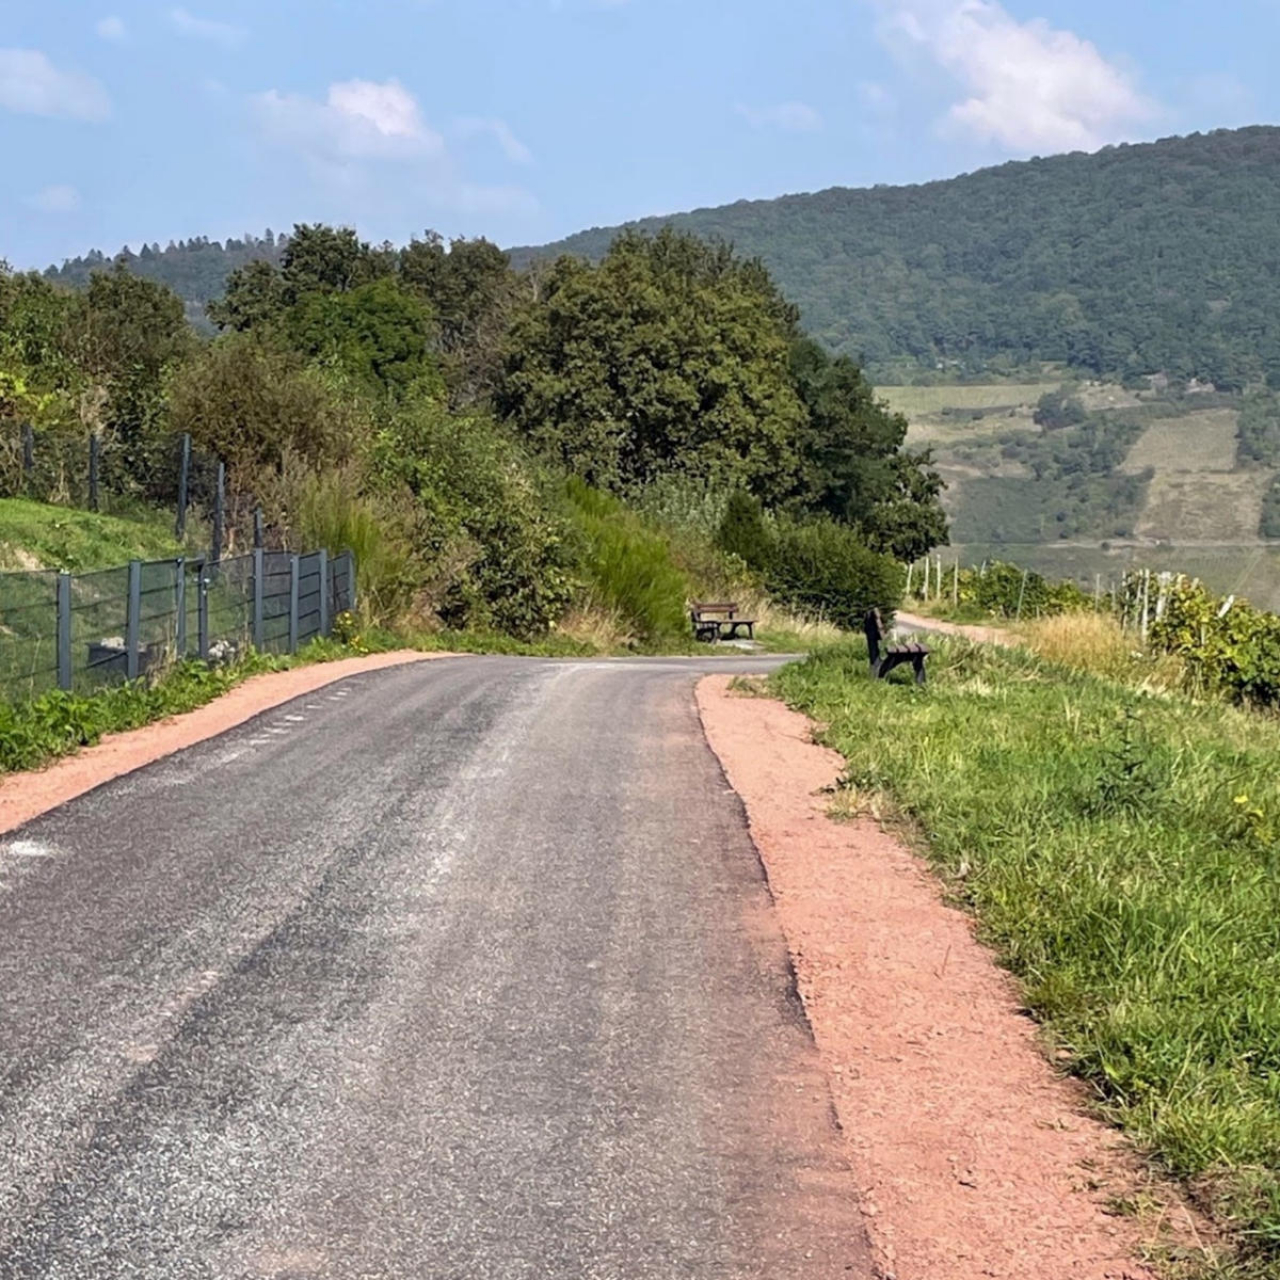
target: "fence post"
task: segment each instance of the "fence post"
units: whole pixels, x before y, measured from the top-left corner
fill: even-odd
[[[96,431],[91,434],[89,442],[89,507],[91,511],[98,512],[99,506],[100,435]]]
[[[262,549],[265,545],[263,509],[259,505],[254,512],[254,549]]]
[[[178,557],[175,562],[176,569],[175,600],[177,619],[176,641],[175,641],[177,661],[185,661],[187,644],[186,576],[186,557]]]
[[[300,562],[299,555],[290,555],[290,592],[289,615],[289,651],[292,655],[297,652],[299,639],[299,596]]]
[[[141,599],[141,561],[131,560],[128,569],[128,593],[126,635],[126,673],[129,680],[137,679],[139,672],[140,621]]]
[[[217,467],[216,486],[211,557],[213,564],[220,563],[223,547],[225,512],[225,464],[219,460]]]
[[[262,546],[256,546],[253,553],[253,642],[255,649],[262,651],[265,641],[264,600],[264,587],[265,554]]]
[[[357,567],[356,558],[353,551],[347,550],[346,555],[348,567],[348,608],[354,615],[357,605]]]
[[[203,661],[208,661],[210,650],[209,635],[208,580],[207,576],[208,562],[203,557],[196,562],[197,576],[198,656]]]
[[[189,493],[189,479],[191,455],[191,438],[188,432],[181,436],[181,443],[177,510],[175,528],[176,536],[180,541],[185,538],[186,520]]]
[[[32,425],[28,422],[23,424],[22,432],[24,489],[29,487],[34,469],[34,434]]]
[[[330,629],[330,617],[329,566],[327,550],[321,549],[318,554],[319,568],[319,618],[320,634],[328,637]]]
[[[70,691],[73,686],[72,659],[72,645],[71,574],[65,570],[59,573],[57,587],[57,661],[58,685],[60,689]]]
[[[1019,622],[1021,617],[1025,592],[1029,575],[1029,570],[1025,570],[1023,574],[1019,594],[1016,613],[1016,618]]]

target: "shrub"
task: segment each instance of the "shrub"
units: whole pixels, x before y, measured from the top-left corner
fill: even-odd
[[[292,504],[292,545],[309,549],[325,547],[334,556],[350,549],[356,557],[358,600],[362,615],[376,623],[394,624],[410,609],[423,567],[416,563],[406,532],[406,518],[389,497],[375,498],[364,494],[359,474],[350,467],[326,473],[309,473],[299,485]]]
[[[717,543],[723,551],[737,557],[752,569],[765,572],[772,561],[775,549],[773,533],[767,524],[759,500],[742,490],[736,490],[730,498],[718,531]]]
[[[508,433],[485,417],[452,417],[439,402],[423,401],[398,411],[377,438],[373,460],[374,475],[388,493],[408,489],[416,500],[412,529],[412,549],[423,565],[421,601],[451,628],[496,629],[524,639],[543,634],[566,610],[574,594],[574,556],[568,522],[557,509],[551,486]]]
[[[890,557],[869,550],[852,530],[827,519],[798,524],[780,521],[774,553],[766,577],[767,587],[777,599],[794,608],[820,615],[848,630],[860,629],[865,612],[872,607],[887,612],[895,610],[901,598],[902,576],[899,565]]]
[[[689,588],[687,579],[673,561],[670,544],[615,498],[593,489],[576,476],[565,482],[568,507],[579,534],[581,566],[594,605],[620,615],[637,639],[652,644],[684,637],[688,633],[685,611]]]

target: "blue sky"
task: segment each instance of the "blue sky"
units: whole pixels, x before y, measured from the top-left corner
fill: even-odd
[[[40,266],[86,250],[206,234],[217,238],[314,219],[355,224],[369,238],[402,241],[430,226],[446,234],[485,234],[504,244],[534,243],[644,215],[825,187],[925,181],[1013,158],[1280,119],[1280,88],[1272,66],[1280,38],[1277,0],[881,0],[190,0],[182,5],[136,0],[4,0],[0,12],[0,255],[19,267]]]

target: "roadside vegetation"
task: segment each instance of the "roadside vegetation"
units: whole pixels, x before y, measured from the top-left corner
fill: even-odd
[[[0,571],[54,569],[78,572],[113,567],[134,559],[151,560],[173,557],[183,552],[174,535],[172,515],[142,509],[134,516],[106,515],[22,499],[0,498]]]
[[[597,266],[568,258],[521,273],[488,241],[422,238],[401,249],[367,244],[347,229],[302,225],[238,267],[207,311],[218,336],[193,331],[178,296],[120,265],[91,273],[78,293],[38,276],[0,272],[0,491],[67,501],[95,434],[112,497],[144,513],[180,434],[227,465],[230,550],[244,546],[253,509],[264,512],[268,545],[356,551],[363,623],[419,636],[466,635],[476,642],[645,651],[689,647],[688,605],[692,599],[735,598],[769,621],[768,642],[855,617],[869,600],[892,608],[898,593],[895,559],[924,554],[948,536],[929,454],[905,449],[906,421],[883,405],[852,360],[832,358],[800,332],[797,315],[760,264],[686,235],[623,236]],[[747,560],[726,548],[720,527],[731,500],[748,503],[767,533],[768,548]],[[38,474],[24,460],[26,423],[40,434]]]
[[[927,690],[869,679],[864,646],[847,643],[780,671],[773,685],[786,700],[827,726],[822,736],[848,760],[841,808],[855,810],[887,797],[952,893],[976,914],[983,935],[1022,981],[1027,1006],[1045,1026],[1069,1070],[1089,1083],[1104,1114],[1128,1132],[1165,1169],[1183,1179],[1229,1234],[1239,1255],[1230,1275],[1280,1277],[1280,906],[1275,877],[1280,840],[1280,725],[1268,715],[1170,693],[1181,673],[1168,657],[1136,664],[1126,657],[1111,619],[1041,623],[1031,642],[1046,656],[946,639],[935,643]]]

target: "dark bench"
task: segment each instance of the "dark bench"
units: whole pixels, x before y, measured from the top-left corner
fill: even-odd
[[[925,662],[930,650],[923,645],[915,643],[897,644],[886,644],[884,630],[879,610],[873,609],[865,614],[864,624],[873,678],[884,679],[895,667],[910,662],[914,669],[916,683],[922,685],[926,682]]]
[[[755,619],[737,617],[739,606],[735,603],[694,602],[691,606],[690,615],[696,639],[702,642],[712,643],[722,640],[737,640],[740,628],[745,631],[749,639],[754,639]]]

